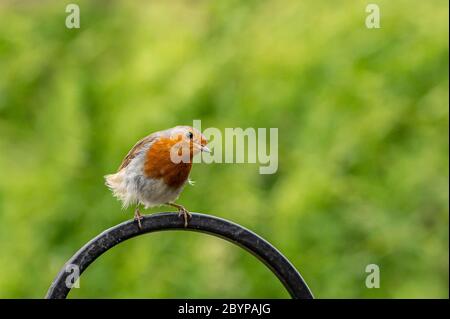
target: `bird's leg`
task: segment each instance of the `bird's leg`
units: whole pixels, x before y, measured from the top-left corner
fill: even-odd
[[[141,213],[139,209],[139,205],[140,204],[136,205],[136,207],[134,215],[134,220],[138,222],[138,226],[140,230],[142,230],[142,226],[141,221],[143,219],[143,215]]]
[[[174,207],[178,209],[179,213],[179,217],[184,216],[184,226],[187,227],[188,225],[188,219],[189,221],[192,217],[192,216],[187,209],[186,209],[181,205],[174,203],[169,202],[169,203],[166,204]]]

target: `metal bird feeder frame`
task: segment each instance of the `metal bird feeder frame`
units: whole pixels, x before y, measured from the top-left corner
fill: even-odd
[[[290,262],[271,244],[253,232],[237,224],[227,220],[208,215],[193,212],[189,224],[185,229],[183,219],[179,217],[177,213],[157,213],[145,216],[141,219],[142,229],[138,227],[136,222],[132,220],[125,222],[108,229],[91,240],[69,259],[53,281],[46,295],[47,299],[65,299],[71,290],[66,283],[67,277],[72,274],[66,271],[66,265],[73,265],[79,269],[79,275],[99,257],[108,250],[124,241],[137,236],[158,231],[181,230],[205,233],[227,240],[246,250],[255,256],[275,274],[287,290],[293,299],[312,299],[313,295],[300,274]]]

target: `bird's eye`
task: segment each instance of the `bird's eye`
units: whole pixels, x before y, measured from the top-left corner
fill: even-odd
[[[193,133],[192,132],[188,132],[187,135],[188,138],[192,140],[193,138]]]

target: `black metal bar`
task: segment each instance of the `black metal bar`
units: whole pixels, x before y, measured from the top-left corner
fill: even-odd
[[[130,220],[113,227],[100,234],[85,245],[68,261],[53,281],[47,293],[46,298],[51,299],[61,299],[66,298],[71,289],[66,284],[66,279],[72,273],[65,270],[68,264],[78,266],[80,275],[89,265],[105,252],[116,245],[128,239],[147,233],[169,230],[185,230],[205,233],[219,237],[231,242],[245,249],[254,255],[268,267],[278,278],[294,299],[311,299],[313,296],[307,285],[299,273],[291,263],[275,248],[268,242],[256,234],[239,225],[227,220],[204,214],[192,213],[192,217],[187,228],[184,227],[184,220],[175,213],[159,213],[145,216],[142,221],[142,229],[138,229],[137,222]]]

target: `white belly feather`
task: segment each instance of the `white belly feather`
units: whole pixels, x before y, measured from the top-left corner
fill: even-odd
[[[143,204],[147,208],[156,206],[175,201],[178,197],[184,186],[184,185],[177,188],[167,186],[162,179],[155,179],[146,177],[143,172],[146,151],[149,148],[145,148],[135,157],[131,161],[127,166],[115,174],[107,175],[105,176],[106,184],[112,191],[114,196],[123,202],[123,208],[136,204]]]

